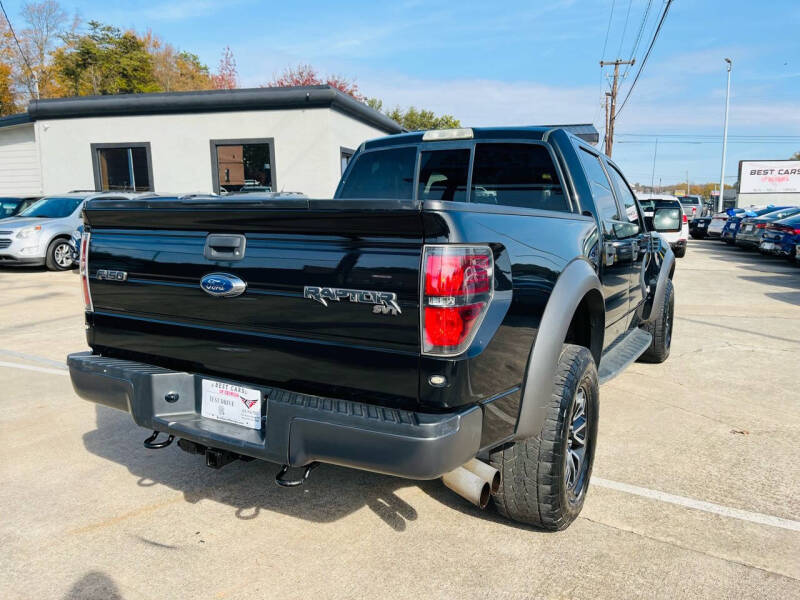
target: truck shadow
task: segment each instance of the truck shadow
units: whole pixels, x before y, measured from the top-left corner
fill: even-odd
[[[207,499],[233,506],[236,518],[248,520],[257,518],[262,510],[273,511],[319,523],[333,522],[367,506],[385,523],[397,532],[405,531],[408,522],[417,519],[417,509],[396,495],[395,490],[416,484],[402,479],[328,465],[322,465],[314,471],[305,486],[286,489],[276,486],[273,479],[280,466],[262,461],[234,462],[219,470],[207,468],[202,458],[182,452],[176,444],[161,450],[146,450],[141,443],[147,432],[134,424],[128,414],[99,405],[96,409],[96,429],[83,435],[85,448],[94,454],[124,466],[138,479],[137,485],[145,487],[160,484],[181,492],[187,502],[193,503]],[[453,497],[452,503],[463,502],[459,497]],[[441,488],[441,482],[428,482]]]
[[[202,500],[212,500],[232,507],[236,518],[243,520],[257,519],[262,511],[274,512],[319,523],[329,523],[345,517],[366,506],[388,526],[396,532],[405,532],[409,522],[417,521],[418,511],[395,493],[398,489],[415,486],[438,503],[463,514],[465,519],[483,519],[510,527],[539,531],[535,528],[506,521],[490,506],[485,510],[480,510],[444,487],[440,480],[414,481],[325,464],[314,470],[304,486],[286,489],[275,486],[274,477],[280,466],[262,461],[234,462],[219,470],[209,469],[200,457],[190,455],[180,450],[176,444],[161,450],[146,450],[141,443],[148,432],[134,424],[128,414],[102,405],[96,405],[96,429],[83,434],[85,448],[96,455],[124,466],[137,478],[136,484],[142,487],[162,485],[181,492],[187,502],[196,503]]]

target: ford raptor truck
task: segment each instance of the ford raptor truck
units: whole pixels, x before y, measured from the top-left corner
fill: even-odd
[[[130,413],[135,423],[153,433],[143,442],[147,448],[162,448],[173,442],[218,468],[233,460],[261,459],[280,465],[275,481],[284,486],[300,485],[320,462],[420,480],[442,477],[447,486],[482,508],[491,498],[499,513],[513,520],[553,530],[566,528],[580,513],[589,484],[598,432],[599,386],[637,360],[659,364],[669,356],[674,312],[673,274],[676,258],[659,233],[681,228],[680,209],[658,209],[647,223],[622,170],[607,157],[561,127],[459,129],[400,134],[364,142],[347,166],[333,199],[270,196],[97,199],[86,204],[80,269],[90,350],[68,357],[71,381],[79,397]]]

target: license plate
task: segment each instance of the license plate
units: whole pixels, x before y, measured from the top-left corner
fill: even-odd
[[[800,258],[800,245],[797,245],[795,248],[795,255],[799,260]]]
[[[772,250],[775,248],[775,244],[772,242],[762,242],[760,246],[762,250]]]
[[[753,227],[751,226],[746,226],[743,228],[743,232],[748,232],[752,231]]]
[[[207,379],[202,379],[202,396],[201,413],[203,417],[234,424],[254,429],[261,430],[261,410],[262,398],[259,390]]]

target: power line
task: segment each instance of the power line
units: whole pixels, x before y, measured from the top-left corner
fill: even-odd
[[[635,56],[642,38],[652,4],[652,0],[648,0],[642,20],[630,55],[629,60],[633,60]],[[623,79],[627,76],[630,66],[627,66],[623,74]]]
[[[619,133],[618,136],[635,137],[680,137],[703,138],[721,139],[722,135],[710,134],[673,133]],[[767,134],[759,135],[753,135],[737,134],[735,135],[729,135],[729,138],[795,138],[800,139],[800,135]]]
[[[606,50],[613,19],[613,15],[615,6],[615,0],[612,0],[612,5],[608,25],[604,43],[602,52],[601,53],[601,59],[603,59],[605,55]]]
[[[617,54],[617,58],[620,58],[626,34],[629,21],[630,13],[632,2],[632,0],[629,0],[623,32],[621,37],[619,46]]]
[[[728,143],[745,144],[760,144],[764,145],[775,144],[789,144],[796,145],[799,140],[732,140],[729,138]],[[660,140],[659,144],[682,144],[686,145],[713,144],[719,144],[719,140]],[[618,144],[653,144],[655,140],[619,140],[615,142]]]
[[[32,77],[34,84],[34,94],[37,100],[39,99],[38,83],[38,79],[29,62],[16,35],[6,11],[2,3],[2,0],[0,0],[0,9],[1,9],[13,38],[18,48],[20,54]]]
[[[673,0],[666,0],[665,7],[654,33],[647,51],[644,56],[639,68],[628,92],[620,107],[612,117],[615,120],[619,113],[624,108],[634,89],[642,73],[660,32]]]

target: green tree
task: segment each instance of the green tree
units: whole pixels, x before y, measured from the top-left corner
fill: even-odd
[[[179,51],[173,46],[149,31],[140,38],[152,60],[153,74],[160,91],[170,92],[175,91],[187,91],[211,89],[214,87],[209,69],[195,54],[184,51]]]
[[[800,151],[797,151],[791,158],[791,160],[800,160]]]
[[[446,114],[437,116],[432,111],[423,109],[419,110],[412,106],[404,110],[398,107],[387,113],[388,116],[409,131],[413,131],[437,129],[448,129],[461,127],[461,122],[452,115]]]
[[[152,57],[148,52],[144,41],[131,31],[124,32],[115,27],[103,24],[97,21],[88,21],[89,30],[86,34],[69,33],[64,36],[64,45],[55,51],[53,63],[56,70],[56,77],[72,95],[89,95],[152,92],[161,90],[155,77]]]

